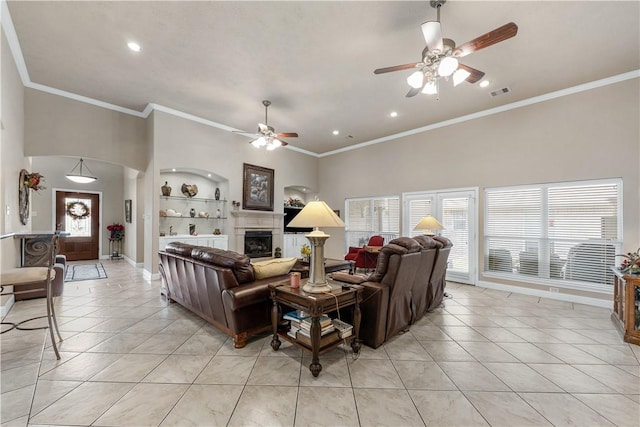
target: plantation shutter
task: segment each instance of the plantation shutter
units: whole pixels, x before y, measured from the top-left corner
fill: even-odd
[[[532,279],[551,279],[568,287],[610,292],[613,284],[613,274],[609,268],[615,265],[615,254],[620,252],[622,245],[620,234],[622,192],[620,180],[609,180],[602,182],[560,183],[502,189],[486,189],[485,194],[486,204],[485,223],[485,272],[496,274],[514,274]]]

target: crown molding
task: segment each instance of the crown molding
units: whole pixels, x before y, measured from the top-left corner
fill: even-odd
[[[283,147],[312,157],[321,158],[354,150],[445,127],[531,105],[632,79],[640,78],[640,69],[582,84],[493,108],[394,134],[338,149],[322,153],[313,152],[290,145]],[[154,110],[159,111],[212,127],[231,132],[239,130],[229,126],[188,113],[154,103],[148,103],[143,111],[138,111],[59,89],[37,83],[31,81],[6,1],[1,0],[1,23],[23,84],[26,87],[130,115],[146,119]]]

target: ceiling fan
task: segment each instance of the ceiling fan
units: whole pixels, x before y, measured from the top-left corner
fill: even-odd
[[[410,69],[418,69],[407,78],[407,82],[411,87],[406,96],[411,98],[421,92],[427,94],[438,94],[438,80],[441,76],[448,79],[452,75],[454,87],[465,81],[476,84],[486,73],[460,63],[458,59],[513,37],[517,34],[518,26],[512,22],[506,24],[461,45],[457,46],[453,40],[442,37],[440,18],[440,8],[445,4],[446,0],[431,0],[430,5],[437,10],[437,21],[429,21],[422,24],[421,28],[426,44],[422,54],[422,61],[389,67],[376,69],[373,74],[379,74]]]
[[[252,133],[240,131],[233,131],[236,133],[254,138],[251,142],[252,145],[257,148],[266,147],[267,150],[273,150],[278,147],[288,145],[288,143],[281,138],[298,137],[298,133],[276,133],[273,127],[269,126],[267,118],[268,116],[268,108],[271,104],[271,101],[267,100],[263,100],[262,103],[265,107],[265,123],[258,123],[258,129],[257,133]]]

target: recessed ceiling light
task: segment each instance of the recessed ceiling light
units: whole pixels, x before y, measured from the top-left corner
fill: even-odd
[[[487,88],[485,87],[489,86],[490,82],[487,80],[482,80],[484,81],[480,82],[479,86],[482,88]]]
[[[390,113],[390,117],[397,117],[398,115],[399,114],[395,111],[393,111]]]
[[[132,42],[130,42],[126,45],[130,48],[129,49],[135,52],[139,52],[141,51],[141,47],[138,43]]]
[[[339,130],[335,130],[331,133],[333,133],[333,135],[338,135],[339,134]]]
[[[210,173],[206,176],[211,177],[211,174]]]
[[[172,172],[176,172],[176,169],[174,168],[173,167]]]

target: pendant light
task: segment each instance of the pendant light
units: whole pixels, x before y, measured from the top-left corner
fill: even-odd
[[[92,172],[87,165],[86,168],[90,175],[83,174],[83,170],[84,162],[81,157],[79,161],[70,172],[66,174],[66,178],[74,182],[84,184],[93,182],[97,180],[97,177],[93,176]]]

